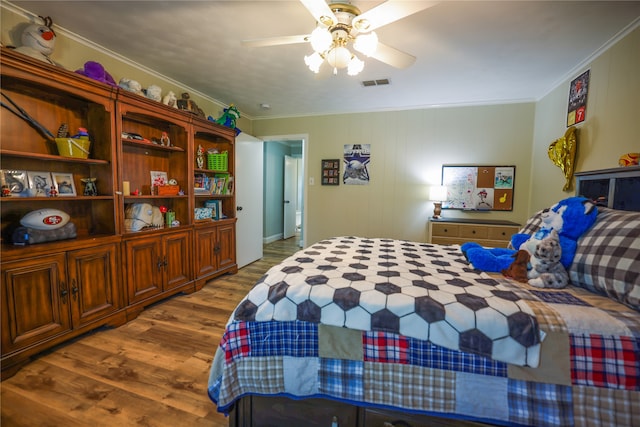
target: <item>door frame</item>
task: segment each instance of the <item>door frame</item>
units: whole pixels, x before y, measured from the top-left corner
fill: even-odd
[[[302,141],[302,155],[303,177],[303,197],[301,233],[300,246],[304,248],[307,246],[306,241],[307,216],[308,196],[308,191],[307,187],[308,179],[308,154],[309,134],[287,134],[285,135],[267,135],[255,136],[260,139],[265,143],[270,142],[297,141]]]

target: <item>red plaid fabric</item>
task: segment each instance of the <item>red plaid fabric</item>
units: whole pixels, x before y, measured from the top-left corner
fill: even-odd
[[[591,386],[632,390],[640,390],[640,353],[637,338],[624,336],[618,337],[610,337],[598,335],[571,335],[571,359],[572,381],[574,385],[587,385]]]
[[[409,364],[409,342],[407,338],[399,335],[389,333],[372,331],[363,333],[364,360],[368,362],[394,363],[405,364]]]
[[[220,346],[225,352],[225,361],[228,363],[238,358],[248,356],[250,355],[250,350],[249,331],[246,322],[236,322],[230,324],[227,329],[220,342]]]

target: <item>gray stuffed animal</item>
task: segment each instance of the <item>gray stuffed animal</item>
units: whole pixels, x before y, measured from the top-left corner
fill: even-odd
[[[539,241],[530,259],[531,268],[528,272],[528,283],[532,286],[542,288],[551,288],[558,289],[563,288],[568,284],[569,280],[568,274],[565,268],[560,262],[562,252],[557,231],[553,229],[550,234],[545,238]]]

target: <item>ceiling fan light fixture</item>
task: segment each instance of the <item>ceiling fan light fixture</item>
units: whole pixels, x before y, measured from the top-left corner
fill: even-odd
[[[304,58],[305,63],[312,72],[317,73],[319,72],[319,69],[322,64],[324,60],[321,55],[317,52],[314,52],[312,55],[306,56]]]
[[[331,34],[327,28],[320,27],[316,27],[313,31],[310,36],[310,43],[315,52],[320,53],[324,52],[329,49],[333,42],[333,39]]]
[[[347,70],[348,75],[353,76],[357,75],[358,74],[363,70],[364,66],[364,61],[361,60],[354,55],[353,56],[349,62]]]
[[[361,34],[357,36],[355,40],[353,45],[354,49],[368,57],[372,55],[376,52],[378,44],[378,38],[375,32],[372,32],[368,34]]]

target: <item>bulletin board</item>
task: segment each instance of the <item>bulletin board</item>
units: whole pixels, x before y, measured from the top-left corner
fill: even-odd
[[[442,185],[447,186],[447,200],[442,203],[442,209],[457,209],[479,211],[513,211],[513,205],[515,174],[515,166],[452,165],[442,165]]]

